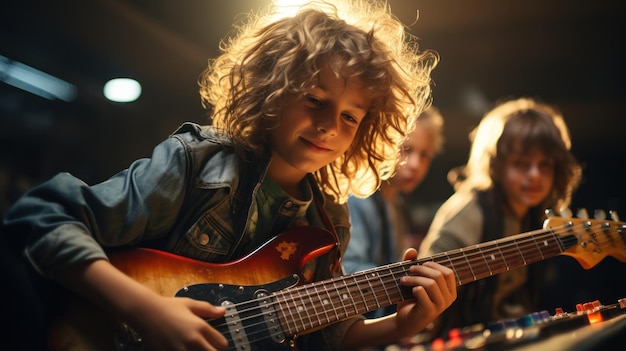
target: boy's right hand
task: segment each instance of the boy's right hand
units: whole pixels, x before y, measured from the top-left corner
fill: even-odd
[[[137,313],[132,313],[140,319],[132,322],[133,327],[142,336],[146,350],[161,350],[165,351],[180,350],[200,350],[205,351],[226,350],[229,341],[205,320],[223,317],[225,312],[224,308],[211,305],[207,302],[188,298],[174,297],[165,297],[154,295],[143,305]]]
[[[62,284],[98,306],[115,320],[123,321],[140,335],[147,350],[167,351],[184,350],[199,350],[206,351],[225,350],[228,345],[227,339],[208,323],[207,319],[223,318],[226,308],[214,306],[207,302],[188,298],[163,296],[129,277],[105,260],[100,259],[75,265],[59,273],[57,277]]]

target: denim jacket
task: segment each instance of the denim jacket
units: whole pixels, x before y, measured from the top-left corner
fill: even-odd
[[[382,198],[380,191],[366,198],[358,198],[351,195],[348,200],[352,228],[351,233],[351,240],[343,259],[344,270],[348,273],[352,273],[369,269],[399,261],[403,257],[396,257],[396,253],[398,244],[394,234],[393,222],[389,213],[388,205]],[[386,240],[386,245],[382,243]]]
[[[148,246],[208,262],[227,262],[251,250],[239,245],[250,220],[256,192],[264,178],[269,164],[269,158],[243,160],[234,153],[227,140],[218,138],[210,128],[186,122],[171,136],[155,147],[151,157],[136,160],[126,169],[103,182],[90,186],[67,173],[61,173],[27,193],[7,212],[3,220],[3,232],[15,250],[23,252],[29,262],[42,276],[53,277],[56,272],[71,264],[97,259],[107,259],[106,249],[123,246]],[[349,239],[349,219],[346,206],[327,201],[315,183],[313,176],[309,176],[316,199],[322,204],[338,236],[342,256]],[[345,332],[358,317],[336,324],[323,331],[325,342],[332,349],[338,349]],[[329,254],[318,257],[316,279],[323,279],[340,273],[318,268],[332,266]],[[311,223],[312,227],[324,227],[323,223]]]

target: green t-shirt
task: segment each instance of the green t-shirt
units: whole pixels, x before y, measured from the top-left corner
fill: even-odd
[[[253,208],[253,211],[247,232],[245,236],[243,245],[253,249],[258,247],[271,238],[294,226],[305,226],[309,224],[306,214],[312,202],[312,192],[307,181],[302,182],[303,192],[305,196],[305,200],[301,200],[294,198],[289,195],[269,177],[266,177],[260,187],[256,197],[256,204]]]

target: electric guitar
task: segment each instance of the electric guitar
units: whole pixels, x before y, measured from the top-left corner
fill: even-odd
[[[626,223],[610,220],[580,219],[553,217],[546,220],[541,229],[438,254],[427,258],[385,265],[361,272],[312,283],[302,284],[302,277],[298,273],[307,261],[330,251],[335,245],[334,237],[329,232],[314,228],[299,228],[279,234],[252,253],[233,262],[218,264],[203,262],[152,249],[135,249],[110,254],[110,261],[126,274],[164,296],[189,297],[226,307],[225,317],[207,321],[229,339],[229,350],[273,350],[293,348],[293,338],[360,314],[413,298],[410,289],[399,284],[400,277],[408,274],[411,265],[434,261],[450,268],[455,272],[458,286],[560,255],[567,255],[574,258],[587,270],[609,255],[626,263]],[[69,350],[142,350],[141,337],[125,325],[111,322],[99,311],[82,300],[68,297],[62,311],[49,331],[49,344],[52,351]]]

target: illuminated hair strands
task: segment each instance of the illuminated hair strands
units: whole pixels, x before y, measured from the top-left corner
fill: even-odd
[[[398,161],[400,145],[413,128],[416,116],[430,104],[430,75],[439,59],[434,51],[418,52],[416,38],[409,35],[385,3],[363,0],[335,1],[335,3],[314,1],[300,7],[294,16],[276,17],[279,8],[270,8],[256,16],[250,15],[246,23],[238,27],[234,36],[222,42],[222,54],[210,62],[199,80],[202,103],[212,111],[212,124],[218,132],[229,138],[238,152],[250,151],[258,155],[268,151],[267,130],[273,127],[285,102],[303,95],[315,83],[322,63],[339,62],[341,66],[338,73],[346,77],[358,77],[370,89],[373,99],[366,118],[362,121],[353,144],[344,156],[314,173],[323,190],[343,203],[350,193],[360,196],[368,196],[377,189],[381,181],[390,177]]]

